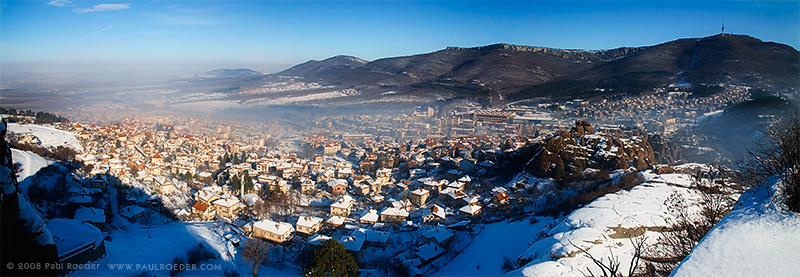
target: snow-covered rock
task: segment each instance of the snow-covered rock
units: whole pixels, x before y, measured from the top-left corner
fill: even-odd
[[[693,250],[690,255],[672,272],[675,276],[800,276],[800,264],[797,260],[800,256],[800,214],[788,211],[782,206],[779,192],[781,183],[778,178],[773,177],[764,185],[755,186],[743,194],[739,199],[737,206],[713,228]]]
[[[612,252],[622,262],[620,272],[628,272],[629,262],[633,255],[634,247],[628,236],[636,237],[643,236],[650,242],[655,242],[657,233],[654,231],[667,225],[665,218],[669,216],[664,201],[674,192],[681,195],[691,204],[701,200],[698,191],[688,188],[691,182],[691,177],[685,174],[654,174],[651,170],[640,173],[646,181],[628,191],[624,190],[603,196],[581,208],[574,211],[563,219],[551,229],[544,229],[545,237],[535,242],[519,256],[518,261],[525,263],[523,267],[507,274],[517,276],[584,276],[589,270],[598,271],[592,260],[584,255],[582,248],[596,257],[606,257]]]

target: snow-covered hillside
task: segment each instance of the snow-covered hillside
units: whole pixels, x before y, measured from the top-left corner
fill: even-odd
[[[92,263],[95,267],[75,271],[71,276],[120,276],[136,274],[144,271],[159,276],[169,276],[170,272],[164,265],[171,265],[175,256],[187,260],[187,251],[199,243],[207,245],[219,258],[200,263],[195,270],[188,270],[181,272],[179,276],[221,276],[225,270],[238,272],[242,276],[247,276],[251,274],[249,266],[237,252],[237,248],[224,238],[224,227],[215,222],[202,222],[198,223],[184,222],[177,222],[153,228],[145,228],[137,224],[130,225],[125,229],[118,230],[111,232],[110,237],[105,243],[107,255],[98,261]],[[262,267],[259,273],[265,276],[297,276],[300,272],[289,269],[281,270],[269,267]]]
[[[539,238],[534,230],[540,230],[552,222],[552,218],[542,217],[532,224],[527,220],[512,222],[500,222],[492,224],[487,224],[464,251],[433,275],[436,276],[495,276],[504,274],[502,267],[505,259],[515,262],[518,254]]]
[[[50,126],[30,124],[22,125],[15,123],[8,123],[8,129],[11,133],[24,134],[30,134],[36,136],[40,141],[42,147],[53,149],[61,145],[71,148],[79,153],[84,149],[77,138],[73,133],[56,129]]]
[[[621,272],[628,272],[629,262],[633,254],[634,248],[629,236],[636,237],[643,235],[651,242],[655,241],[656,230],[667,225],[664,219],[668,215],[664,202],[673,192],[677,192],[690,202],[696,202],[700,200],[698,193],[688,188],[691,183],[689,175],[683,174],[668,174],[658,175],[648,171],[641,173],[646,181],[628,191],[621,191],[601,197],[568,215],[551,229],[545,230],[548,236],[536,242],[519,255],[519,261],[528,263],[521,268],[508,273],[515,276],[585,276],[589,271],[600,272],[592,260],[584,255],[576,246],[580,247],[596,257],[608,257],[611,252],[622,262]]]
[[[11,148],[12,152],[13,161],[20,164],[20,170],[18,173],[18,181],[22,184],[26,178],[33,175],[37,172],[42,168],[50,164],[51,162],[36,154],[32,152],[28,151],[23,151],[16,149]]]
[[[800,226],[800,216],[781,207],[783,201],[776,195],[780,195],[780,182],[778,178],[773,177],[763,185],[754,187],[743,194],[734,209],[714,227],[675,271],[673,275],[680,276],[800,276]]]

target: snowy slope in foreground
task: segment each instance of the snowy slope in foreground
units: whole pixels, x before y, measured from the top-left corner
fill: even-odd
[[[41,142],[41,146],[45,147],[49,149],[53,149],[61,145],[71,148],[80,153],[83,149],[79,141],[73,133],[56,129],[50,126],[39,125],[31,124],[21,125],[17,123],[9,123],[8,128],[11,133],[24,134],[31,134],[39,138]]]
[[[33,175],[37,172],[42,168],[45,167],[51,163],[42,157],[32,152],[28,151],[23,151],[16,149],[12,149],[12,158],[15,163],[20,163],[20,170],[18,174],[18,181],[21,182],[28,177]]]
[[[778,178],[772,178],[767,182],[769,189],[765,186],[755,187],[743,194],[734,210],[719,222],[694,249],[691,253],[672,274],[678,276],[800,276],[800,227],[800,215],[788,211],[780,206],[781,200],[773,195],[781,183]]]
[[[488,224],[463,252],[432,276],[495,276],[503,274],[503,260],[506,256],[512,261],[516,261],[516,256],[523,251],[538,238],[538,230],[544,229],[545,224],[553,222],[550,218],[541,217],[537,223],[531,225],[527,220],[512,222],[501,222]]]
[[[128,229],[111,232],[112,239],[105,242],[107,256],[98,261],[92,262],[96,267],[75,271],[71,276],[127,276],[147,271],[157,276],[169,276],[169,270],[160,268],[172,264],[174,257],[181,257],[186,260],[186,254],[188,250],[199,243],[203,243],[209,246],[211,251],[220,257],[202,263],[202,269],[198,265],[198,270],[181,272],[178,276],[221,276],[224,270],[237,271],[242,277],[251,275],[249,265],[243,260],[235,247],[214,231],[217,226],[212,222],[177,222],[153,228],[141,228],[136,224],[130,225]],[[281,271],[268,267],[262,267],[259,273],[264,276],[297,276],[299,272],[289,270]]]
[[[691,184],[690,177],[685,174],[670,174],[656,175],[648,171],[641,173],[646,181],[628,191],[621,191],[603,196],[566,216],[561,222],[547,232],[546,237],[537,241],[518,257],[521,262],[529,261],[521,268],[507,274],[515,276],[585,276],[591,270],[596,273],[600,271],[594,263],[577,248],[572,243],[586,250],[596,257],[608,257],[611,250],[621,263],[620,271],[627,274],[630,260],[633,254],[633,245],[628,238],[628,233],[633,237],[644,235],[650,243],[655,242],[657,233],[653,231],[666,226],[665,218],[668,214],[664,202],[673,191],[679,193],[691,204],[700,200],[699,194],[694,190],[686,188]]]

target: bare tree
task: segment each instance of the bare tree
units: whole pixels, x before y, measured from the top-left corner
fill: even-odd
[[[800,115],[795,114],[768,128],[764,133],[766,141],[758,143],[757,150],[749,152],[755,158],[755,170],[751,170],[757,182],[763,182],[766,178],[777,174],[781,179],[785,188],[784,190],[785,202],[791,211],[800,212]]]
[[[576,245],[570,241],[571,245],[579,249],[586,257],[590,258],[597,267],[601,269],[602,276],[607,276],[605,277],[614,276],[612,277],[622,276],[622,272],[620,270],[621,263],[618,257],[613,252],[610,246],[608,247],[610,254],[605,260],[601,257],[599,259],[590,254],[587,250]],[[644,234],[634,237],[627,233],[629,241],[630,241],[634,248],[633,256],[631,257],[630,264],[627,276],[634,276],[639,270],[643,256],[648,245]],[[591,269],[587,268],[588,276],[599,276],[594,274]],[[642,225],[640,228],[645,229]]]
[[[255,238],[250,238],[245,244],[242,248],[242,256],[251,266],[253,276],[257,276],[258,274],[259,267],[267,263],[269,256],[268,258],[269,247],[267,243],[259,239]]]
[[[599,259],[590,254],[587,250],[576,245],[570,241],[570,244],[578,249],[583,252],[585,256],[591,259],[597,267],[601,269],[602,275],[600,276],[611,277],[615,277],[620,276],[619,272],[620,262],[617,256],[613,252],[610,246],[608,247],[610,254],[607,258],[607,260],[604,260],[603,257],[599,258]],[[598,276],[587,267],[587,269],[589,276]]]
[[[630,241],[634,247],[634,254],[631,260],[629,269],[628,276],[634,276],[636,273],[639,267],[647,245],[646,238],[644,234],[643,234],[635,238],[628,237]],[[644,228],[643,226],[640,228]]]
[[[699,242],[723,217],[729,213],[734,201],[725,190],[726,184],[722,178],[717,174],[702,172],[692,178],[692,187],[701,193],[701,200],[698,204],[701,209],[697,212],[690,212],[689,205],[684,196],[675,191],[664,202],[671,217],[666,219],[668,225],[654,245],[647,249],[648,253],[643,259],[651,262],[655,274],[667,275],[684,259],[689,255],[692,250]]]

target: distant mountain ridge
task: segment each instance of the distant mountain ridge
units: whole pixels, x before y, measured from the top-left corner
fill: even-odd
[[[676,83],[682,80],[692,84],[708,84],[731,83],[779,90],[792,89],[797,90],[800,85],[800,53],[791,46],[772,42],[765,42],[749,36],[725,34],[701,38],[681,39],[647,47],[625,47],[608,50],[568,50],[542,47],[499,44],[469,48],[451,47],[430,53],[366,61],[352,56],[337,56],[320,61],[308,61],[274,75],[302,78],[306,81],[367,92],[391,91],[419,95],[434,93],[451,97],[472,98],[503,102],[538,97],[581,97],[596,94],[597,88],[624,93],[636,93],[646,89]]]
[[[218,69],[203,73],[201,76],[208,77],[239,77],[260,76],[265,75],[264,73],[249,69]]]

